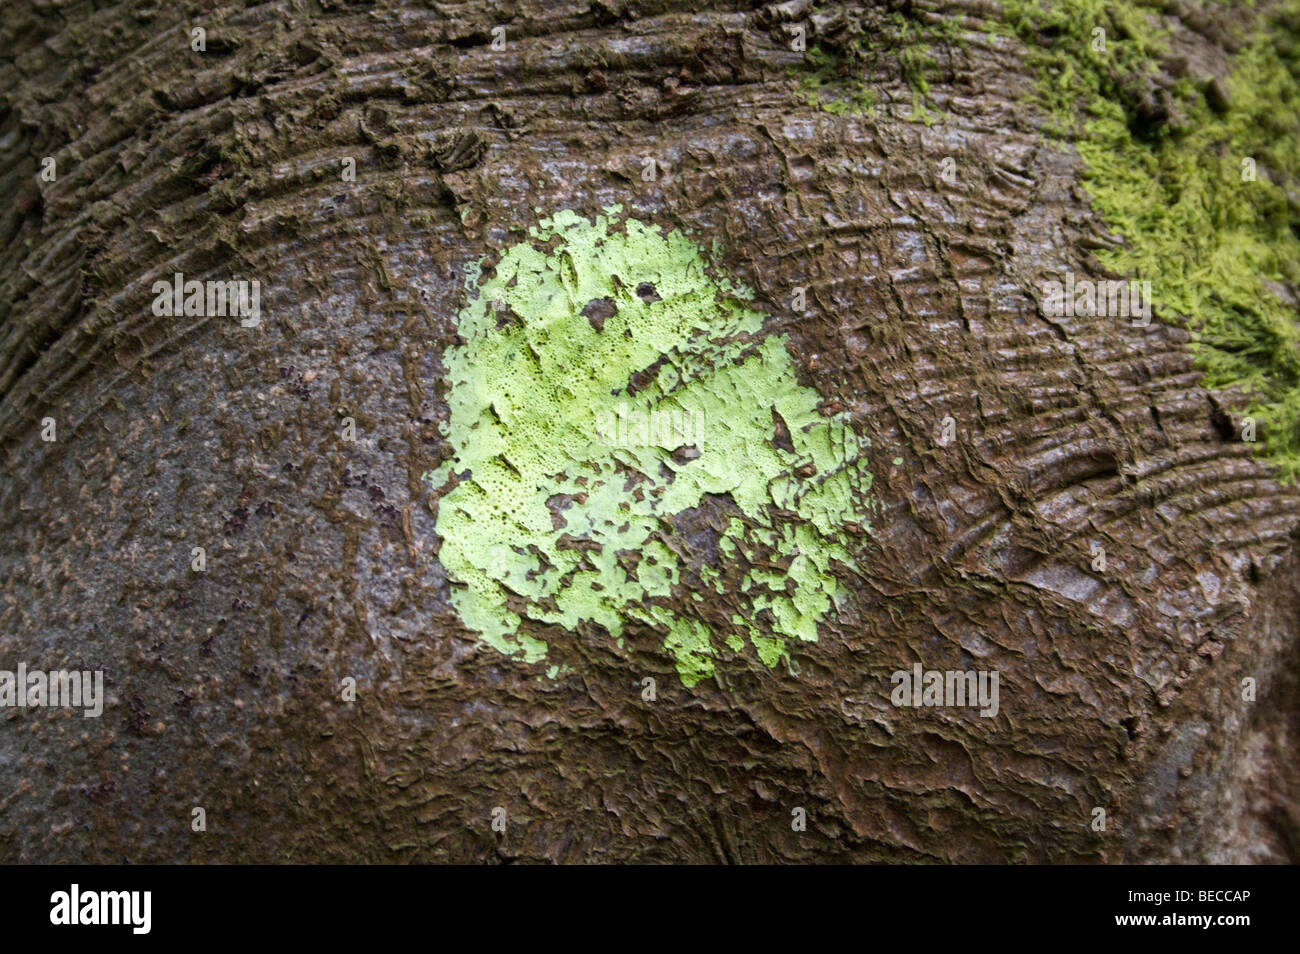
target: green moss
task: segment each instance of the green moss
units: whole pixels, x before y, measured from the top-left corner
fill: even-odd
[[[1212,110],[1199,84],[1185,78],[1166,91],[1168,119],[1150,106],[1159,92],[1153,80],[1175,25],[1162,7],[1095,0],[1056,0],[1045,6],[1025,0],[1005,0],[1003,7],[1042,77],[1040,92],[1058,128],[1076,134],[1090,196],[1109,227],[1123,239],[1123,246],[1097,254],[1101,263],[1118,273],[1149,280],[1156,305],[1164,316],[1185,322],[1194,335],[1193,351],[1209,388],[1241,387],[1249,396],[1265,450],[1288,481],[1300,474],[1300,353],[1295,310],[1271,291],[1266,282],[1300,282],[1300,253],[1295,208],[1287,203],[1300,178],[1300,2],[1289,0],[1264,7],[1249,3],[1234,8],[1232,19],[1246,41],[1232,59],[1227,102]],[[1258,181],[1242,181],[1243,160],[1250,158],[1258,168]],[[1106,52],[1092,49],[1093,28],[1106,30]]]
[[[848,69],[844,58],[824,51],[815,45],[805,53],[806,69],[791,71],[798,79],[798,92],[809,105],[835,115],[875,115],[875,93],[863,80],[845,79]]]
[[[762,335],[763,316],[748,306],[749,291],[714,273],[692,241],[679,232],[663,233],[612,208],[592,222],[566,210],[530,229],[530,239],[509,247],[486,277],[477,263],[467,271],[467,302],[457,318],[462,343],[446,353],[450,416],[446,431],[456,455],[425,478],[438,497],[439,558],[455,585],[452,599],[464,622],[494,649],[536,663],[549,653],[543,631],[594,622],[617,640],[628,621],[655,628],[688,686],[712,674],[719,651],[743,649],[745,636],[768,667],[787,657],[787,639],[816,640],[818,624],[842,597],[831,562],[852,563],[841,534],[844,524],[869,527],[871,479],[864,442],[840,416],[824,416],[819,393],[798,383],[783,337]],[[673,545],[673,517],[700,506],[708,494],[730,498],[738,512],[718,540],[719,563],[698,572],[706,587],[743,595],[754,613],[719,632],[664,605],[682,586],[683,565]],[[703,424],[690,432],[652,434],[626,422],[664,413]],[[777,441],[777,417],[790,439]]]
[[[912,92],[913,120],[932,125],[935,117],[927,108],[925,99],[937,64],[931,53],[931,45],[939,38],[955,46],[961,43],[960,31],[953,21],[945,20],[937,25],[924,25],[892,11],[873,23],[851,22],[846,29],[849,35],[832,50],[815,44],[805,53],[805,65],[790,72],[797,78],[799,94],[811,105],[834,115],[875,115],[876,95],[866,79],[885,66],[887,57],[893,57],[893,66]]]

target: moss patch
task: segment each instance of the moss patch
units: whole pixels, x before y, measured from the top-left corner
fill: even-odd
[[[960,30],[951,19],[931,26],[909,19],[901,13],[865,10],[839,24],[834,34],[809,47],[803,68],[792,70],[800,95],[811,105],[835,115],[875,115],[876,93],[869,78],[882,71],[890,71],[900,76],[912,92],[912,119],[932,126],[935,114],[927,108],[926,98],[937,64],[931,53],[931,46],[937,39],[951,45],[960,45]]]
[[[817,625],[843,596],[831,564],[853,562],[842,541],[845,525],[868,528],[872,508],[866,445],[840,416],[825,415],[817,391],[799,384],[783,337],[762,334],[763,316],[748,305],[749,291],[716,274],[689,237],[622,216],[614,206],[593,221],[563,210],[530,230],[530,239],[507,248],[488,275],[472,268],[458,322],[462,343],[447,352],[450,417],[445,431],[456,455],[425,478],[437,497],[439,557],[454,584],[453,601],[466,624],[499,652],[537,663],[548,655],[543,629],[595,623],[617,640],[629,621],[655,628],[687,686],[712,674],[718,653],[751,646],[769,668],[786,657],[788,640],[817,640]],[[682,612],[692,605],[682,585],[683,557],[672,519],[696,508],[710,495],[727,499],[735,515],[720,532],[715,560],[697,571],[703,583],[749,610],[721,626]],[[701,423],[686,436],[656,436],[640,425],[658,415]]]
[[[1226,83],[1214,86],[1209,77],[1177,76],[1162,68],[1172,30],[1180,28],[1163,4],[1149,5],[1093,0],[1055,0],[1045,5],[1027,0],[1003,0],[1010,26],[1021,38],[1041,79],[1040,90],[1057,126],[1076,135],[1092,202],[1124,245],[1100,253],[1098,259],[1115,272],[1150,280],[1155,303],[1165,316],[1184,320],[1194,335],[1193,351],[1209,388],[1241,387],[1249,396],[1265,450],[1288,481],[1300,474],[1300,352],[1296,309],[1274,293],[1270,283],[1294,287],[1300,280],[1300,240],[1296,239],[1300,183],[1300,2],[1234,4],[1230,17],[1184,5],[1205,22],[1226,24],[1243,40]],[[1258,180],[1243,181],[1244,159],[1254,160]],[[1093,30],[1106,30],[1106,51],[1093,49]]]

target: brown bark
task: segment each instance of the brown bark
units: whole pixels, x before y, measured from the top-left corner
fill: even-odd
[[[1087,271],[1099,226],[1080,184],[1079,160],[1045,133],[1016,44],[980,33],[986,3],[927,0],[900,7],[910,18],[966,17],[966,43],[937,49],[936,125],[907,122],[912,97],[895,59],[880,63],[876,116],[832,116],[803,102],[788,71],[799,66],[776,7],[676,2],[434,3],[97,4],[16,0],[0,31],[0,177],[9,195],[0,272],[1,664],[107,670],[112,703],[99,721],[58,710],[8,711],[0,722],[0,859],[30,861],[1041,861],[1296,860],[1296,774],[1286,743],[1296,728],[1296,493],[1216,425],[1241,399],[1204,391],[1179,328],[1134,329],[1108,318],[1046,319],[1037,304],[1044,275]],[[643,219],[720,241],[722,263],[755,290],[808,384],[854,411],[854,426],[904,462],[876,479],[883,509],[848,585],[855,605],[794,651],[799,675],[751,663],[685,689],[651,633],[629,629],[626,654],[598,632],[578,632],[553,658],[571,670],[554,683],[480,645],[451,607],[422,475],[442,460],[440,355],[452,340],[467,266],[552,209],[596,210],[618,201]],[[999,719],[889,706],[889,674],[922,659],[928,668],[997,668],[1004,698]],[[153,317],[150,284],[172,274],[261,279],[263,325]],[[810,315],[790,314],[792,287],[809,287]],[[951,414],[960,439],[940,448],[933,430]],[[1106,546],[1108,572],[1089,572],[1091,542]],[[654,184],[639,178],[647,154],[668,169]],[[942,157],[957,157],[957,185],[937,181]],[[57,182],[38,182],[41,157],[58,157]],[[189,571],[191,546],[207,547],[208,571]],[[339,701],[340,679],[358,679],[357,703]],[[340,441],[340,417],[356,418],[360,440]],[[207,52],[189,51],[193,25],[207,28]],[[642,702],[642,677],[658,678],[658,701]],[[1241,701],[1241,678],[1258,679],[1258,701]],[[192,807],[206,808],[208,832],[191,832]],[[45,416],[58,421],[58,443],[40,441]],[[504,836],[489,828],[495,806],[509,812]],[[507,50],[489,48],[497,24],[507,25]],[[338,178],[346,156],[358,161],[354,184]],[[807,809],[807,832],[791,830],[794,807]],[[1109,813],[1105,833],[1090,828],[1095,806]]]

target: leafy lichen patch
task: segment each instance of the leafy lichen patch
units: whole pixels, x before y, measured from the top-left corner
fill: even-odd
[[[452,599],[465,624],[497,651],[536,663],[549,649],[539,630],[596,623],[617,640],[629,622],[657,629],[687,686],[712,674],[720,651],[742,651],[747,640],[769,668],[788,657],[788,640],[817,640],[817,626],[844,596],[831,565],[853,563],[844,541],[845,526],[869,530],[873,507],[866,441],[843,416],[823,413],[819,392],[799,383],[783,337],[763,334],[763,316],[749,305],[750,292],[710,268],[694,241],[676,230],[667,234],[612,207],[591,221],[566,209],[532,227],[529,238],[505,250],[488,274],[472,268],[458,321],[460,342],[444,356],[450,386],[447,434],[455,455],[425,477],[437,498],[439,557],[456,586]],[[737,512],[720,537],[716,565],[698,569],[705,586],[741,595],[752,612],[721,627],[681,611],[686,600],[670,601],[682,582],[683,560],[670,545],[673,518],[699,506],[710,495],[729,499]],[[687,446],[626,427],[611,435],[610,420],[637,417],[700,421]]]

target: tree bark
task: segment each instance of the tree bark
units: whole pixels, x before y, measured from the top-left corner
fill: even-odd
[[[1103,225],[1089,204],[1077,155],[1046,126],[1018,40],[980,30],[998,11],[983,0],[923,0],[862,13],[961,23],[962,40],[931,47],[938,71],[925,95],[943,119],[919,123],[898,56],[874,65],[875,113],[834,115],[800,95],[793,26],[828,31],[835,12],[780,5],[604,0],[516,4],[293,2],[161,5],[15,0],[0,30],[0,176],[8,194],[0,275],[1,665],[106,671],[109,701],[100,720],[61,708],[6,710],[0,729],[0,858],[6,861],[677,861],[1104,862],[1297,860],[1296,676],[1297,492],[1230,432],[1246,399],[1203,389],[1181,326],[1044,315],[1039,289],[1066,270],[1092,275]],[[621,645],[594,624],[552,637],[546,664],[528,664],[485,646],[455,608],[426,474],[449,459],[447,362],[473,261],[494,258],[559,209],[591,218],[615,203],[640,220],[698,240],[716,268],[751,288],[767,334],[781,334],[800,381],[871,442],[877,514],[834,571],[849,597],[776,669],[743,652],[688,688],[653,627],[629,622]],[[263,321],[155,316],[153,283],[179,272],[192,279],[259,279]],[[1000,714],[890,705],[891,673],[930,668],[998,671]],[[682,559],[707,561],[729,512],[723,504],[693,512]],[[721,611],[746,612],[743,593],[715,597]],[[690,614],[690,586],[660,602]]]

